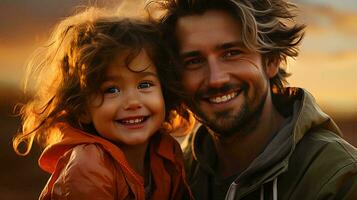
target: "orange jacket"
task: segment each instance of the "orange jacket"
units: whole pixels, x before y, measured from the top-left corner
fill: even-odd
[[[62,140],[58,143],[49,146],[44,151],[39,159],[39,164],[42,169],[52,174],[41,194],[39,199],[84,199],[88,200],[93,199],[130,199],[145,200],[144,183],[143,177],[136,173],[129,165],[122,151],[114,144],[100,137],[81,131],[63,123],[59,125],[62,135]],[[150,163],[152,175],[153,188],[151,199],[156,200],[193,198],[186,182],[181,149],[178,143],[169,135],[157,133],[151,138],[150,153]]]

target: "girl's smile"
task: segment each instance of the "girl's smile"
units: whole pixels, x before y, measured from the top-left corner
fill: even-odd
[[[101,89],[103,97],[99,95],[89,102],[89,112],[90,118],[98,133],[103,137],[120,144],[127,145],[133,145],[146,143],[150,137],[158,131],[165,118],[165,106],[160,84],[157,73],[156,68],[149,58],[145,50],[142,50],[127,66],[125,63],[128,53],[119,53],[108,67],[105,80],[101,85]]]

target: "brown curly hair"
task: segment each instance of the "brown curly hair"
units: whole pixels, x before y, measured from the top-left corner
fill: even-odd
[[[99,93],[99,88],[104,79],[106,69],[114,56],[121,52],[129,52],[126,59],[127,65],[144,48],[156,66],[164,97],[167,116],[166,121],[170,124],[169,114],[178,99],[173,91],[177,91],[176,84],[169,79],[170,75],[170,56],[160,37],[160,32],[157,25],[152,22],[127,18],[95,8],[89,8],[82,12],[67,18],[59,23],[52,33],[47,45],[37,50],[28,64],[28,70],[25,86],[26,91],[31,90],[32,98],[21,107],[20,114],[22,118],[22,131],[13,139],[13,145],[16,152],[21,155],[28,155],[34,140],[45,146],[50,143],[56,132],[55,125],[59,122],[65,122],[74,127],[83,129],[80,119],[86,109],[88,96]],[[19,149],[22,142],[26,143],[25,150],[22,154]]]

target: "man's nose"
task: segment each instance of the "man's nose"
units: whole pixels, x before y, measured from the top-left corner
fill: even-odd
[[[229,73],[225,70],[223,65],[217,58],[213,57],[209,58],[208,57],[209,72],[208,85],[211,87],[217,88],[221,87],[227,83],[230,79]]]
[[[142,102],[140,100],[140,94],[138,94],[138,91],[128,91],[126,95],[125,96],[124,109],[127,110],[133,110],[140,109],[142,106]]]

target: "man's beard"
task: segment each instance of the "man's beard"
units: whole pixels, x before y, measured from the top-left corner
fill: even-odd
[[[262,113],[267,96],[268,92],[267,91],[261,96],[256,96],[251,99],[249,99],[246,89],[241,92],[244,96],[244,101],[240,108],[238,112],[233,110],[228,110],[217,112],[215,112],[213,117],[208,116],[200,109],[199,104],[194,102],[199,102],[200,99],[196,98],[192,99],[188,105],[191,110],[202,124],[212,130],[217,137],[224,138],[228,138],[232,137],[236,133],[248,133],[256,128],[258,124],[259,119]],[[253,102],[259,100],[258,104],[252,105]]]

